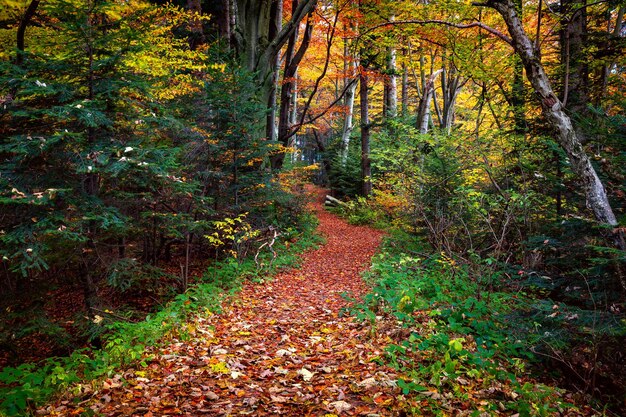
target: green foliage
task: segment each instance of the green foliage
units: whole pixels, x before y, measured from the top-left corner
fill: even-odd
[[[473,265],[464,265],[442,253],[430,254],[428,245],[408,234],[397,232],[385,242],[384,250],[376,257],[367,278],[375,287],[353,311],[357,318],[368,321],[375,327],[379,316],[388,317],[407,331],[397,331],[401,336],[386,348],[384,361],[402,371],[409,378],[398,382],[405,394],[434,398],[421,412],[437,410],[441,403],[437,395],[446,395],[447,401],[459,401],[476,410],[497,411],[470,398],[490,386],[501,387],[499,400],[508,412],[526,415],[549,415],[569,406],[557,389],[524,382],[532,365],[544,355],[562,355],[575,344],[576,334],[595,337],[617,337],[624,334],[626,327],[615,315],[574,308],[546,299],[538,299],[521,291],[509,292],[505,275],[492,272],[493,259],[473,258]]]
[[[361,171],[360,164],[360,151],[358,147],[358,138],[351,138],[347,160],[343,163],[338,147],[338,143],[334,143],[329,148],[325,157],[331,160],[331,170],[327,173],[329,185],[339,196],[345,196],[354,197],[359,195],[361,191],[360,182]]]
[[[180,149],[158,139],[171,125],[166,109],[151,97],[152,90],[163,81],[160,75],[137,69],[138,64],[152,51],[151,24],[156,17],[153,9],[147,6],[130,8],[111,2],[86,3],[60,0],[43,4],[41,12],[51,22],[50,29],[56,33],[29,48],[23,69],[4,61],[0,85],[4,91],[15,89],[17,96],[5,115],[0,145],[2,178],[0,182],[0,203],[11,215],[3,219],[0,252],[11,270],[24,275],[65,264],[94,263],[93,252],[110,246],[112,241],[129,238],[154,226],[154,217],[171,215],[155,204],[201,198],[199,182],[181,180]]]
[[[273,255],[269,253],[260,253],[261,263],[267,267],[260,269],[251,258],[239,263],[230,258],[210,266],[203,281],[180,294],[163,309],[139,322],[116,322],[106,325],[109,331],[103,335],[103,348],[99,350],[91,349],[78,350],[66,357],[48,359],[39,364],[24,364],[15,368],[7,367],[0,372],[0,412],[12,416],[22,415],[35,406],[47,400],[53,395],[66,390],[79,394],[84,384],[95,382],[100,378],[114,376],[124,367],[144,361],[144,347],[167,343],[169,338],[184,337],[185,323],[194,315],[219,311],[226,292],[234,292],[239,288],[243,280],[251,277],[266,278],[281,268],[290,268],[298,264],[298,254],[320,242],[320,237],[314,233],[315,223],[312,218],[302,219],[303,231],[290,237],[296,242],[290,245],[288,241],[281,241],[277,250],[278,256],[270,266],[268,261]]]
[[[136,259],[132,258],[122,258],[110,264],[107,278],[107,284],[111,287],[123,293],[130,289],[139,287],[144,291],[155,293],[162,286],[164,282],[175,282],[177,278],[170,275],[160,268],[147,264],[143,264]]]

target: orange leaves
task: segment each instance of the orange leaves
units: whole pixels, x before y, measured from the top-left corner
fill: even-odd
[[[315,208],[320,219],[320,232],[326,236],[328,244],[303,255],[302,270],[283,272],[270,284],[249,284],[219,315],[208,315],[199,311],[186,326],[185,339],[173,339],[170,345],[160,348],[151,347],[147,353],[151,357],[146,368],[130,370],[116,379],[109,380],[106,386],[81,408],[96,410],[102,416],[139,414],[146,415],[238,415],[242,413],[258,416],[354,416],[371,414],[390,415],[404,406],[398,398],[394,372],[375,363],[370,359],[379,356],[387,339],[373,337],[367,328],[338,313],[346,304],[342,292],[357,297],[368,290],[359,275],[367,266],[381,239],[382,232],[350,225],[321,209],[319,203]]]

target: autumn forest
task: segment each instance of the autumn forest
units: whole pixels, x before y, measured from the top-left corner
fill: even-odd
[[[626,5],[620,0],[3,0],[0,18],[0,416],[241,416],[618,416],[626,414]]]

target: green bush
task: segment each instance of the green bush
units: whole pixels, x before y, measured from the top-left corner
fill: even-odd
[[[537,362],[536,348],[549,328],[537,321],[539,316],[545,317],[555,312],[552,305],[537,306],[537,300],[525,295],[491,288],[490,280],[476,276],[469,267],[441,253],[429,253],[427,244],[407,234],[395,233],[385,244],[381,253],[375,257],[372,268],[365,278],[373,282],[374,288],[353,311],[357,318],[368,320],[375,328],[381,315],[390,317],[392,322],[405,329],[387,348],[382,360],[400,370],[407,377],[397,383],[404,393],[419,396],[427,393],[428,406],[420,409],[420,413],[428,411],[436,413],[442,402],[433,400],[432,392],[445,397],[450,407],[461,406],[483,412],[505,411],[525,415],[549,415],[570,406],[562,397],[561,390],[540,385],[526,383],[531,365]],[[499,402],[481,403],[480,392],[487,392],[490,387],[500,393]]]

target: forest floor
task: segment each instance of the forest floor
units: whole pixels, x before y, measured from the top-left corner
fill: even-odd
[[[368,227],[351,225],[323,209],[324,190],[315,189],[316,199],[313,209],[319,219],[319,231],[327,241],[318,248],[303,254],[301,267],[279,274],[270,281],[246,284],[241,292],[225,303],[222,313],[213,315],[200,313],[187,325],[186,338],[173,339],[167,346],[147,348],[145,366],[127,370],[105,381],[100,388],[78,398],[64,398],[39,410],[38,414],[58,416],[80,415],[84,412],[107,416],[224,415],[268,415],[301,416],[364,415],[405,416],[410,406],[395,384],[398,376],[394,370],[376,363],[390,339],[386,336],[372,332],[371,324],[358,322],[341,311],[349,304],[343,294],[358,298],[369,290],[359,274],[367,269],[385,233]]]

